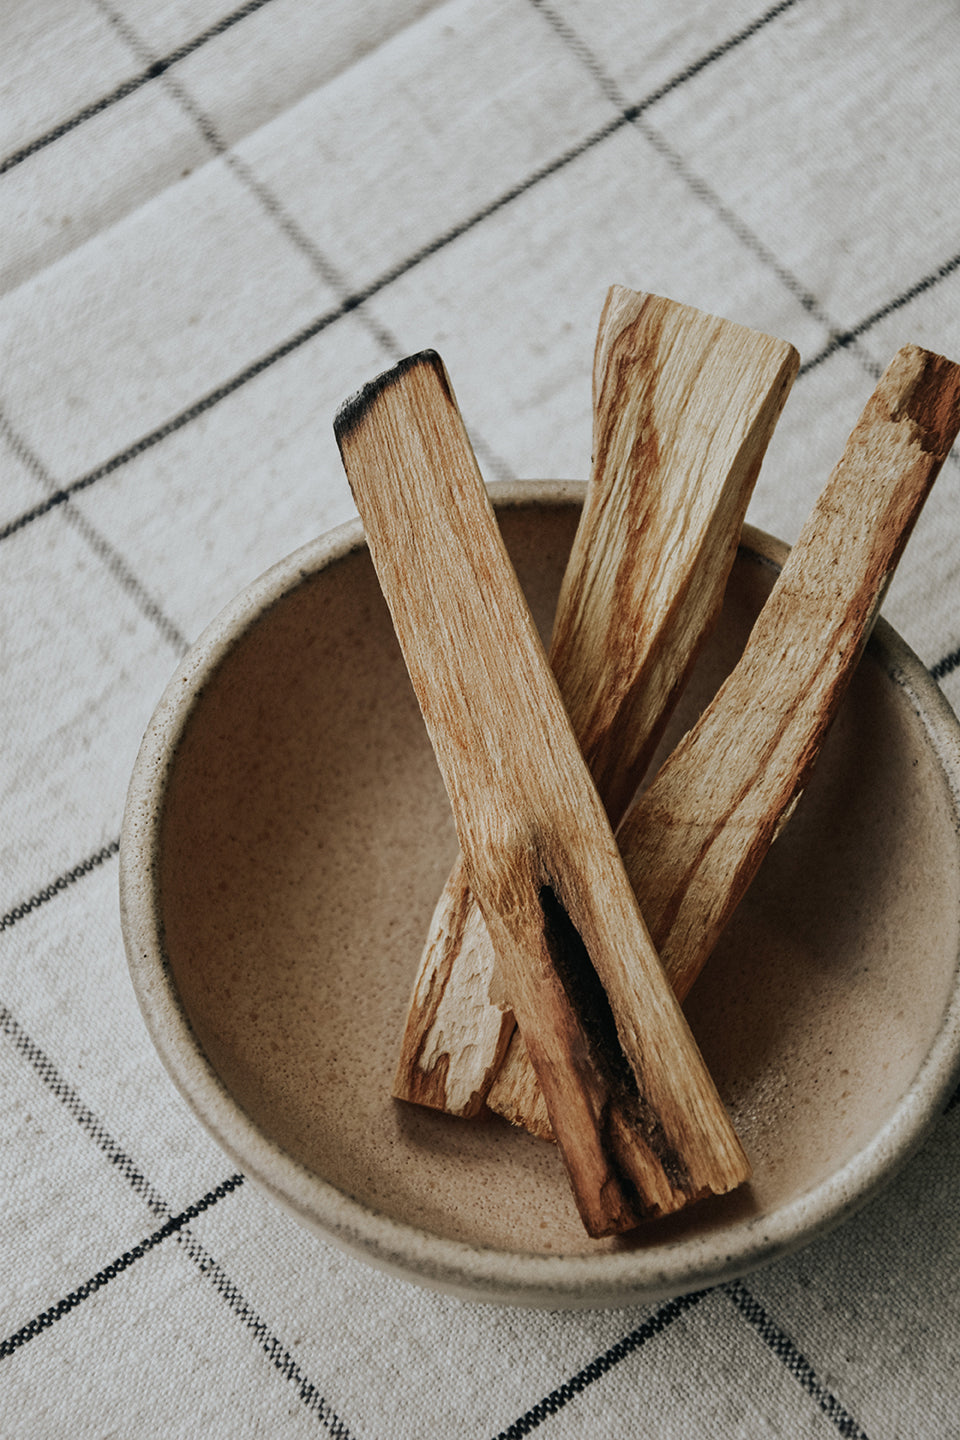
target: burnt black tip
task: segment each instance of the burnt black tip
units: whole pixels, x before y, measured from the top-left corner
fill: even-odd
[[[432,349],[427,349],[406,357],[391,368],[369,381],[360,389],[341,404],[334,418],[334,434],[339,444],[350,431],[361,422],[376,399],[409,372],[422,366],[426,366],[434,370],[449,395],[450,389],[444,364],[438,353]]]

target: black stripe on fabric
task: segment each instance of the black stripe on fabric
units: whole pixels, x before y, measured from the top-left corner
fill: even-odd
[[[548,1395],[496,1436],[494,1440],[521,1440],[607,1373],[616,1365],[665,1331],[677,1320],[702,1301],[712,1291],[703,1290],[689,1293],[666,1302],[645,1321]]]
[[[800,0],[782,0],[776,5],[646,97],[617,116],[466,219],[437,236],[363,288],[348,295],[338,305],[314,319],[273,349],[168,421],[0,528],[0,541],[5,540],[66,501],[172,435],[328,328],[471,230],[629,124],[653,104],[741,44]]]
[[[25,917],[87,875],[119,853],[119,839],[115,839],[91,855],[74,867],[43,887],[32,896],[16,905],[0,918],[0,932],[10,928]]]
[[[335,1440],[352,1440],[350,1429],[337,1415],[275,1335],[246,1301],[239,1289],[210,1255],[192,1237],[185,1241],[187,1253],[206,1277],[213,1283],[215,1290],[255,1338],[263,1352],[281,1376],[295,1387],[296,1394],[307,1409],[318,1417]]]
[[[54,1324],[159,1245],[244,1183],[244,1176],[238,1172],[209,1192],[200,1200],[167,1221],[162,1226],[129,1250],[124,1252],[97,1273],[0,1343],[0,1359],[6,1358]]]
[[[608,98],[622,109],[621,120],[627,123],[634,121],[648,109],[748,40],[797,4],[801,0],[781,0],[737,32],[708,51],[637,103],[625,106],[618,89],[604,73],[592,53],[564,18],[541,0],[530,0],[531,4],[544,15],[556,32],[590,70]]]
[[[167,70],[256,11],[264,7],[271,0],[249,0],[246,4],[213,24],[200,34],[152,63],[137,75],[118,85],[115,89],[9,155],[0,164],[0,176],[91,119],[100,114],[161,75]]]
[[[349,286],[336,267],[285,209],[276,195],[256,175],[253,169],[230,146],[219,132],[213,120],[198,104],[179,79],[171,74],[165,80],[166,89],[194,126],[213,155],[220,158],[286,238],[305,257],[312,268],[341,301],[349,294]],[[113,27],[142,63],[151,64],[151,53],[134,27],[118,12],[101,0],[97,0],[99,7]],[[360,311],[360,319],[378,344],[394,359],[400,358],[402,350],[395,338],[371,316]]]
[[[140,582],[122,555],[96,528],[77,506],[67,503],[64,512],[69,522],[100,560],[113,578],[128,594],[145,617],[159,632],[164,640],[180,657],[188,647],[185,637]],[[10,423],[5,413],[0,408],[0,432],[25,467],[39,482],[48,495],[58,492],[56,483],[39,456]]]
[[[362,303],[511,203],[631,123],[661,99],[748,39],[800,0],[782,0],[761,16],[639,101],[627,108],[560,155],[540,167],[473,215],[447,230],[394,267],[358,295],[354,303]]]
[[[960,647],[950,652],[930,668],[931,677],[938,682],[953,672],[960,664]]]
[[[696,61],[692,63],[639,103],[628,108],[624,113],[626,120],[633,121],[645,110],[695,77],[705,69],[737,48],[796,5],[801,0],[780,0],[732,36],[715,46]]]
[[[195,126],[213,154],[221,159],[289,242],[305,257],[312,268],[340,301],[351,300],[350,288],[345,277],[286,209],[270,188],[259,179],[252,168],[223,139],[213,121],[201,108],[178,79],[170,76],[166,83],[170,94]],[[402,357],[403,349],[391,332],[361,305],[353,304],[357,318],[378,345],[395,361]],[[122,16],[105,7],[101,0],[100,7],[125,41],[144,62],[149,58],[149,53],[137,33]],[[514,479],[509,468],[495,451],[475,433],[472,441],[478,455],[484,459],[488,469],[500,479]],[[166,639],[176,633],[175,627],[170,627]]]
[[[868,1440],[867,1435],[834,1395],[821,1384],[812,1367],[793,1342],[772,1320],[760,1304],[739,1281],[722,1286],[723,1291],[764,1342],[784,1365],[846,1440]]]
[[[156,629],[164,641],[179,658],[188,649],[188,642],[178,626],[170,619],[136,576],[120,552],[106,539],[77,507],[71,504],[65,507],[65,515],[114,579],[133,601],[142,614]]]
[[[122,83],[110,92],[0,161],[0,176],[34,154],[157,78],[170,68],[256,11],[264,7],[271,0],[248,0],[247,4],[216,22],[192,40],[152,62],[137,75]],[[738,33],[719,45],[674,77],[651,96],[630,109],[628,119],[697,75],[701,70],[733,49],[799,1],[781,0],[777,4]]]
[[[64,1078],[50,1059],[29,1037],[7,1007],[0,1005],[0,1032],[5,1033],[19,1054],[27,1061],[44,1084],[127,1181],[157,1216],[169,1216],[170,1209],[133,1161],[107,1131],[95,1114],[86,1106],[75,1089]]]
[[[960,253],[958,253],[894,298],[873,312],[851,329],[836,334],[822,350],[801,366],[799,373],[803,374],[819,365],[839,350],[847,347],[878,323],[932,289],[960,269]]]
[[[68,485],[6,524],[0,531],[0,540],[6,539],[84,490],[135,459],[198,418],[253,379],[296,350],[362,303],[363,296],[350,298],[334,309],[322,315],[183,411]]]
[[[668,164],[690,190],[777,279],[808,313],[821,324],[831,338],[841,333],[839,328],[823,309],[819,301],[722,199],[649,122],[640,125],[641,115],[633,117],[639,133]],[[575,30],[544,0],[529,0],[590,74],[605,97],[621,110],[625,110],[626,102],[614,80],[605,71],[597,58]],[[867,368],[879,371],[863,356]],[[724,52],[733,46],[727,41]]]
[[[350,1432],[266,1324],[247,1303],[239,1289],[214,1258],[184,1226],[174,1232],[177,1241],[202,1275],[212,1282],[216,1291],[259,1342],[261,1348],[281,1375],[296,1387],[296,1393],[305,1406],[321,1420],[335,1440],[351,1440]],[[45,1054],[30,1038],[7,1008],[0,1005],[0,1031],[9,1037],[18,1051],[31,1065],[37,1075],[77,1122],[155,1214],[169,1218],[171,1209],[130,1158],[126,1155]]]

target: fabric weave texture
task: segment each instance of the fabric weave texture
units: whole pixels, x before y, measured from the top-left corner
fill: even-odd
[[[960,186],[957,177],[959,12],[954,4],[808,0],[588,4],[586,0],[257,0],[229,9],[225,0],[37,0],[0,14],[0,477],[0,734],[0,1433],[6,1440],[332,1436],[358,1440],[541,1436],[800,1437],[932,1440],[957,1433],[960,1113],[949,1106],[920,1152],[879,1197],[830,1236],[733,1284],[636,1309],[561,1314],[468,1304],[385,1277],[299,1228],[238,1174],[180,1099],[147,1038],[127,975],[117,904],[118,837],[127,781],[150,713],[179,658],[215,613],[270,564],[355,513],[331,430],[340,401],[404,355],[432,345],[445,357],[486,479],[588,474],[592,348],[603,297],[613,282],[669,296],[793,341],[804,362],[757,485],[748,519],[792,541],[885,364],[908,341],[960,359]],[[955,705],[960,703],[960,460],[949,456],[883,608]]]

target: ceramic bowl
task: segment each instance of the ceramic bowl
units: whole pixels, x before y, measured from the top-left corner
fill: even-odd
[[[121,845],[121,913],[133,981],[150,1035],[179,1089],[234,1163],[301,1222],[365,1260],[410,1280],[475,1300],[557,1307],[620,1305],[663,1298],[739,1275],[820,1235],[864,1203],[912,1153],[952,1092],[960,1050],[959,725],[925,669],[886,623],[879,622],[803,798],[685,1004],[689,1020],[755,1168],[750,1185],[614,1240],[590,1241],[580,1225],[556,1149],[492,1117],[466,1122],[391,1100],[391,1081],[411,984],[432,909],[457,851],[450,809],[357,521],[302,548],[245,590],[208,628],[173,676],[146,734],[130,786]],[[579,483],[537,482],[491,487],[505,538],[539,627],[546,634],[585,491]],[[661,749],[669,748],[733,664],[785,552],[781,544],[748,528],[729,584],[725,609]]]

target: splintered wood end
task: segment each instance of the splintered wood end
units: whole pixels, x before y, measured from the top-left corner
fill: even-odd
[[[908,343],[898,351],[881,378],[874,397],[879,406],[887,405],[893,422],[912,421],[917,428],[917,439],[923,450],[942,461],[956,438],[960,424],[960,366],[945,357]]]

